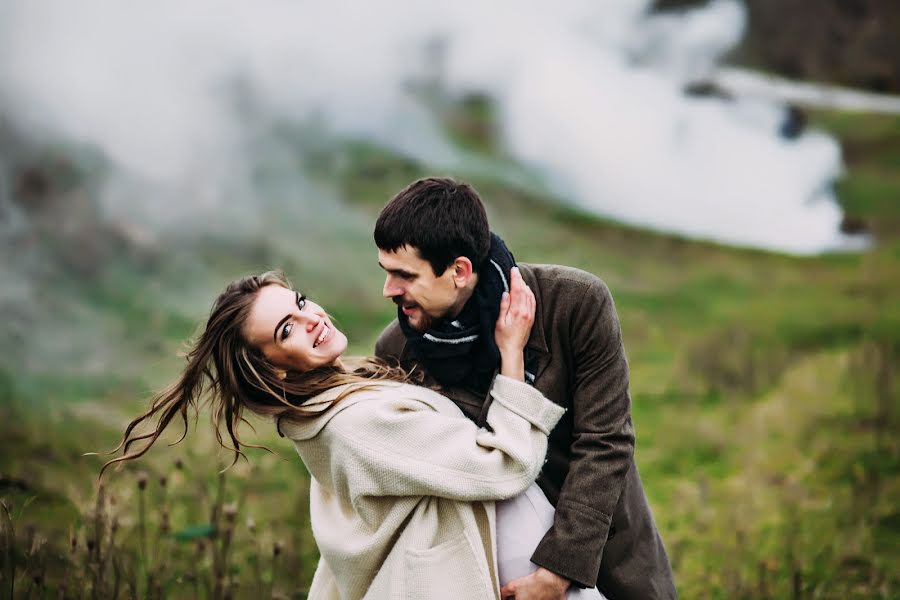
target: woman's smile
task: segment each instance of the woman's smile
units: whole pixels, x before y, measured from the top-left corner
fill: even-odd
[[[332,335],[334,330],[327,325],[323,321],[322,325],[322,329],[313,345],[314,349],[330,340],[333,336]]]

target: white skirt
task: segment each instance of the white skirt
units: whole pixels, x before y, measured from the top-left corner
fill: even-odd
[[[522,494],[510,499],[496,503],[497,535],[498,570],[501,586],[512,580],[530,574],[539,568],[529,560],[538,544],[553,523],[555,510],[535,482]],[[607,600],[596,588],[583,589],[572,586],[567,594],[567,600]]]

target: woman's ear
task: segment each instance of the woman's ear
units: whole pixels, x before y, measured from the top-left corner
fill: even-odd
[[[276,369],[276,376],[282,381],[286,379],[287,374],[286,370],[280,369]]]
[[[456,287],[461,288],[467,287],[471,280],[473,275],[473,266],[471,260],[464,256],[461,256],[456,258],[451,268],[453,269],[453,277]]]

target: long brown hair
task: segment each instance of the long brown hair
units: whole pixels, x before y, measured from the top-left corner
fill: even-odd
[[[130,422],[119,445],[108,454],[117,453],[121,448],[123,455],[107,462],[101,469],[100,476],[111,465],[141,457],[148,451],[175,417],[180,416],[184,426],[184,433],[174,444],[181,442],[187,434],[189,409],[193,409],[196,418],[202,401],[212,405],[213,426],[218,444],[234,452],[233,466],[243,454],[241,446],[268,449],[262,446],[244,443],[238,432],[245,407],[258,415],[279,418],[286,416],[302,418],[308,414],[301,406],[304,401],[336,386],[351,383],[368,383],[381,380],[410,381],[409,375],[399,367],[374,358],[357,359],[353,370],[337,364],[301,372],[292,370],[285,373],[271,364],[258,349],[247,342],[243,329],[259,290],[272,284],[291,289],[291,285],[281,272],[272,271],[256,276],[249,276],[231,282],[215,301],[204,330],[191,345],[186,354],[187,365],[177,379],[154,397],[149,410]],[[139,435],[136,430],[141,424],[149,422],[157,417],[155,429]],[[128,453],[133,444],[142,440],[149,440],[142,448]],[[226,445],[222,432],[223,424],[233,446]],[[349,388],[337,397],[336,402],[354,390]]]

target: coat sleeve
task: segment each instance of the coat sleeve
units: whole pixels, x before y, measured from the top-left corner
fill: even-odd
[[[544,461],[548,434],[565,410],[546,399],[541,393],[524,383],[498,375],[491,390],[494,400],[487,419],[494,431],[478,427],[463,415],[451,416],[437,412],[413,398],[398,397],[406,386],[390,388],[383,392],[387,397],[370,399],[356,403],[335,416],[322,433],[329,436],[325,441],[332,456],[332,477],[336,487],[347,486],[338,493],[349,495],[354,504],[361,498],[375,496],[435,496],[464,501],[493,500],[507,498],[522,492],[534,481]]]
[[[570,332],[574,379],[572,405],[573,427],[570,468],[560,492],[553,525],[539,544],[531,561],[569,579],[579,586],[592,587],[596,585],[602,556],[609,533],[612,516],[625,483],[625,477],[632,463],[635,439],[631,416],[631,401],[629,393],[629,371],[622,341],[620,326],[611,295],[602,280],[594,279],[572,316]]]
[[[386,326],[376,341],[374,349],[375,356],[383,360],[387,360],[394,359],[399,360],[399,355],[402,348],[402,334],[396,319]]]

